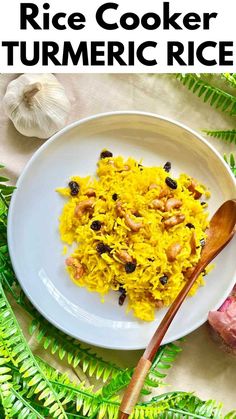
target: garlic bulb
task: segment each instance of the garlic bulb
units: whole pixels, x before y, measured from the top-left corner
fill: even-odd
[[[64,87],[60,84],[54,75],[50,74],[24,74],[9,83],[6,93],[3,99],[3,104],[6,114],[12,121],[16,129],[22,134],[26,136],[33,136],[44,139],[49,137],[60,129],[65,126],[70,109],[70,103],[65,93]]]

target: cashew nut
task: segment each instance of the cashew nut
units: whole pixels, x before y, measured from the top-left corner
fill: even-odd
[[[66,265],[69,266],[77,266],[77,263],[79,263],[78,260],[72,257],[68,257],[65,261]]]
[[[150,190],[158,188],[158,185],[154,183],[152,184],[150,184],[148,190]]]
[[[152,293],[148,292],[147,295],[149,301],[154,304],[157,309],[160,309],[164,307],[164,303],[161,300],[155,299]]]
[[[84,275],[85,271],[85,270],[82,264],[79,264],[81,265],[76,268],[75,277],[77,279],[79,279]]]
[[[135,222],[127,213],[126,214],[124,209],[123,209],[121,201],[117,201],[116,206],[116,210],[117,214],[119,217],[123,217],[125,218],[125,222],[128,227],[133,231],[137,232],[143,225],[141,222]]]
[[[195,179],[194,180],[192,177],[191,182],[187,189],[193,194],[194,198],[195,199],[199,199],[202,195],[202,193],[197,190],[197,187],[198,185]]]
[[[167,200],[165,205],[165,209],[166,211],[170,211],[172,209],[176,208],[180,208],[182,205],[182,201],[174,198],[171,198]]]
[[[96,193],[94,189],[93,188],[89,188],[86,192],[85,195],[87,195],[89,197],[95,197],[96,195]]]
[[[162,189],[159,194],[158,198],[159,197],[160,200],[162,198],[170,195],[170,189],[169,191],[166,187],[165,189]]]
[[[128,254],[128,252],[124,250],[120,250],[120,251],[116,253],[116,255],[120,261],[124,263],[131,262],[133,261],[132,257]]]
[[[182,214],[178,214],[176,215],[175,215],[169,218],[164,221],[164,224],[166,228],[170,228],[181,223],[185,220],[185,216]]]
[[[75,268],[75,279],[79,279],[83,276],[85,272],[85,268],[84,267],[77,259],[72,257],[68,257],[65,262],[67,266],[70,266]]]
[[[117,215],[120,217],[123,217],[125,214],[125,212],[122,206],[122,205],[121,201],[117,201],[116,204],[115,208],[116,208]]]
[[[131,218],[128,214],[125,214],[125,222],[126,224],[132,231],[137,232],[139,231],[142,226],[143,228],[143,226],[142,222],[136,222],[132,219]]]
[[[159,199],[154,199],[151,204],[150,207],[156,210],[160,210],[163,211],[165,207],[164,203]]]
[[[155,307],[158,309],[160,309],[164,307],[164,303],[160,300],[155,300]]]
[[[166,251],[166,254],[169,262],[173,262],[177,259],[176,258],[181,251],[182,250],[182,246],[178,243],[172,243],[174,244],[170,245]]]
[[[75,209],[75,214],[77,217],[81,217],[85,211],[90,210],[93,208],[95,203],[94,198],[90,198],[90,199],[79,202]]]

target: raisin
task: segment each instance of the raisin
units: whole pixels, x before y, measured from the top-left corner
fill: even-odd
[[[70,193],[73,197],[74,196],[78,195],[80,187],[78,183],[75,181],[70,181],[68,185],[70,189]]]
[[[195,226],[191,223],[187,223],[186,226],[187,227],[190,229],[195,229]]]
[[[167,173],[170,172],[171,168],[171,162],[167,161],[163,167],[163,168]]]
[[[168,281],[168,277],[165,275],[163,275],[163,276],[159,278],[159,280],[162,285],[166,285]]]
[[[125,265],[125,270],[127,274],[134,272],[136,268],[136,263],[132,262],[127,262]]]
[[[113,157],[113,155],[110,151],[106,150],[105,150],[101,152],[100,157],[101,159]]]
[[[126,298],[126,295],[125,290],[120,296],[118,302],[119,300],[119,305],[122,306],[123,305]]]
[[[119,304],[119,305],[123,305],[124,302],[126,298],[126,290],[122,287],[124,286],[120,286],[118,291],[121,293],[121,294],[118,300]]]
[[[112,195],[112,199],[115,201],[117,201],[118,197],[118,195],[119,194],[115,193]]]
[[[102,223],[98,220],[96,220],[92,222],[90,228],[95,231],[99,231],[101,229]]]
[[[106,252],[110,253],[112,249],[107,245],[101,242],[102,243],[98,243],[98,245],[96,247],[97,252],[100,254],[106,253]]]
[[[169,177],[168,176],[165,180],[165,182],[167,185],[168,186],[172,189],[177,189],[177,182],[171,178]]]

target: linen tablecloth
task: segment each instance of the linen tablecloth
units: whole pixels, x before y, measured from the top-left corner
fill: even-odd
[[[232,120],[225,114],[211,108],[208,104],[204,104],[170,75],[119,74],[115,75],[109,74],[73,74],[56,75],[64,86],[72,104],[72,109],[68,123],[100,112],[123,110],[137,110],[156,113],[175,119],[198,131],[204,128],[213,129],[223,129],[232,128]],[[231,355],[221,351],[217,345],[210,338],[207,324],[188,336],[182,345],[183,350],[169,374],[167,380],[169,386],[161,391],[181,390],[188,391],[195,391],[198,396],[204,399],[213,398],[224,403],[224,412],[236,408],[235,392],[236,370],[236,359]],[[0,75],[0,160],[6,167],[6,173],[14,183],[21,173],[25,165],[32,155],[44,141],[37,139],[24,137],[17,132],[12,124],[4,114],[2,107],[2,99],[8,83],[18,75]],[[78,371],[73,371],[54,356],[50,355],[45,351],[28,335],[27,328],[28,321],[27,316],[18,306],[13,307],[25,334],[29,341],[34,352],[51,362],[51,364],[70,374],[74,378],[78,375]],[[141,351],[121,352],[96,348],[97,352],[108,359],[114,360],[122,366],[134,366],[134,362],[140,355]],[[233,146],[215,139],[208,139],[221,154],[228,153],[233,150]]]

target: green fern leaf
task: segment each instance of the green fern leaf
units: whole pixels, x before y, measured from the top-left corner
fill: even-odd
[[[236,75],[234,72],[233,74],[227,73],[223,73],[222,76],[222,78],[228,82],[232,87],[236,88]]]
[[[224,419],[236,419],[236,410],[230,412],[224,416]]]
[[[104,419],[105,416],[107,411],[107,405],[104,403],[103,402],[100,406],[100,408],[98,414],[98,419]]]
[[[188,418],[193,418],[204,419],[209,418],[220,419],[222,406],[214,401],[210,400],[205,402],[200,400],[200,399],[192,394],[187,393],[183,392],[174,392],[172,393],[167,393],[160,396],[154,397],[150,402],[142,404],[142,406],[155,408],[153,407],[159,408],[160,411],[158,417],[159,418],[166,419],[164,418],[172,419],[181,418],[179,419]]]
[[[203,132],[207,134],[209,136],[224,140],[230,143],[235,143],[236,145],[236,130],[234,129],[230,130],[203,130]]]
[[[9,412],[10,417],[14,417],[16,414],[18,419],[22,419],[31,417],[31,419],[45,419],[39,413],[39,412],[34,409],[27,400],[22,397],[19,392],[15,391],[13,387],[11,390],[11,395],[15,397],[15,399],[13,403],[12,401],[12,406]]]
[[[170,343],[170,344],[162,346],[157,353],[153,361],[148,377],[148,379],[153,381],[153,384],[159,382],[159,386],[163,383],[159,380],[166,377],[166,370],[170,369],[174,362],[175,362],[176,358],[181,350],[180,346],[177,345],[173,343]],[[147,379],[145,384],[149,385],[147,381]],[[158,378],[158,381],[156,381],[156,378]]]
[[[122,371],[115,377],[97,393],[100,394],[106,399],[111,398],[115,393],[115,395],[129,384],[131,377],[132,377],[133,369],[127,369],[123,371]]]
[[[178,345],[172,344],[162,346],[157,353],[154,360],[149,373],[145,381],[144,390],[143,388],[142,394],[150,394],[149,387],[154,388],[158,387],[164,383],[159,380],[166,377],[166,370],[170,369],[181,349]],[[120,372],[117,376],[112,379],[101,391],[102,397],[109,398],[116,394],[128,385],[133,373],[133,369],[129,369]]]
[[[12,381],[12,374],[8,373],[13,371],[11,369],[8,365],[0,368],[0,394],[5,414],[5,416],[10,418],[15,416],[19,419],[29,418],[34,419],[43,419],[43,417],[31,406],[29,402],[24,399],[20,392],[15,389],[15,387],[18,387],[19,379],[16,383]],[[5,356],[0,358],[1,360],[1,365],[5,364],[11,360],[7,355],[7,353],[1,345],[0,352],[0,356]]]
[[[63,404],[70,405],[71,409],[73,407],[76,411],[80,411],[80,410],[86,403],[86,408],[92,413],[97,407],[100,402],[100,398],[93,392],[93,388],[85,388],[84,384],[82,383],[78,385],[71,382],[71,381],[66,374],[61,374],[57,371],[51,367],[44,361],[38,358],[39,365],[40,365],[45,375],[52,385],[60,395],[60,398]]]
[[[177,74],[177,79],[191,91],[199,97],[203,99],[204,103],[208,103],[212,106],[223,111],[223,112],[227,112],[232,116],[236,115],[236,96],[230,94],[221,89],[216,87],[212,85],[208,82],[202,79],[198,75],[194,74]]]
[[[116,377],[120,370],[121,369],[114,364],[106,361],[73,339],[64,335],[46,321],[43,317],[39,315],[33,307],[29,307],[29,302],[26,307],[25,302],[23,303],[24,308],[28,307],[28,312],[35,317],[34,318],[31,324],[30,329],[31,334],[35,336],[37,340],[44,348],[51,350],[52,355],[58,353],[60,360],[66,358],[67,362],[75,368],[80,364],[84,373],[88,371],[89,377],[96,376],[97,379],[102,376],[103,382],[107,382],[110,377]]]
[[[38,338],[40,335],[40,342],[42,343],[46,343],[47,349],[51,347],[51,352],[59,354],[60,359],[64,359],[66,357],[69,364],[71,364],[75,367],[81,364],[83,370],[85,373],[88,369],[89,376],[93,376],[97,373],[99,376],[103,375],[104,382],[108,380],[109,377],[117,375],[120,369],[113,364],[105,361],[100,357],[93,353],[87,348],[85,348],[80,344],[74,340],[70,338],[65,338],[65,335],[61,334],[58,330],[54,328],[42,318],[40,318],[38,326],[38,330],[36,328],[34,333]],[[42,338],[44,342],[41,342]]]
[[[221,416],[221,406],[216,404],[213,400],[205,402],[202,401],[192,394],[181,392],[173,392],[169,393],[163,394],[154,398],[148,403],[142,403],[137,405],[132,416],[134,418],[146,418],[150,419],[163,418],[171,418],[175,419],[190,418],[202,419],[211,418],[219,419]],[[55,379],[54,385],[56,386],[63,385],[68,388],[68,393],[80,392],[76,411],[80,412],[79,416],[75,415],[71,409],[72,405],[67,404],[68,412],[66,411],[67,417],[87,417],[91,418],[104,417],[117,417],[119,408],[119,403],[100,398],[92,393],[88,393],[88,389],[83,388],[83,386],[76,386],[65,384],[69,380],[64,373],[58,379],[63,383],[59,384],[57,380],[60,374],[42,361],[40,362],[45,364],[44,368],[47,370],[50,377]],[[232,412],[228,415],[227,419],[233,418]],[[74,403],[74,396],[67,401],[69,402],[73,399]],[[17,369],[15,373],[19,374]],[[49,411],[49,409],[46,417],[48,416]]]
[[[226,162],[230,167],[230,168],[236,178],[236,159],[232,153],[229,155],[229,159],[226,155],[224,155],[224,159]]]
[[[43,397],[40,393],[40,397],[45,399],[49,395],[52,399],[52,403],[58,403],[62,417],[66,418],[65,412],[57,395],[52,386],[45,376],[41,370],[30,349],[23,335],[12,310],[10,304],[9,304],[1,285],[0,286],[0,298],[5,300],[5,306],[2,306],[0,310],[0,341],[3,347],[4,346],[6,351],[10,354],[14,361],[19,367],[19,373],[25,378],[31,377],[32,373],[36,373],[36,370],[41,376],[41,381],[47,384],[47,393]],[[17,347],[22,349],[21,353],[15,351]],[[8,313],[3,318],[2,312]],[[14,338],[14,347],[12,344],[12,338]],[[19,361],[19,356],[21,358]]]

